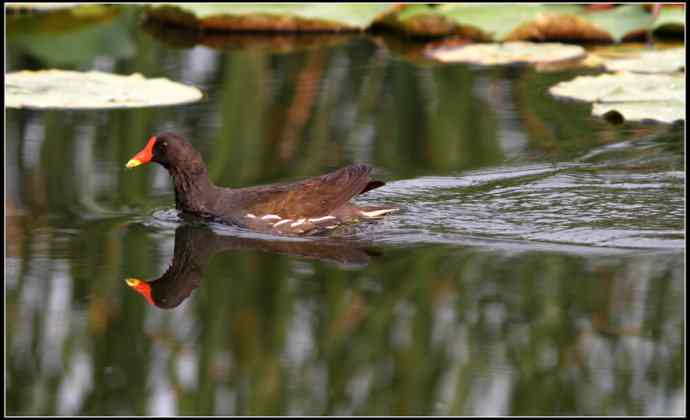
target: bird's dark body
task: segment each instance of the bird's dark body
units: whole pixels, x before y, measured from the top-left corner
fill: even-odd
[[[286,234],[311,234],[334,228],[341,224],[356,221],[363,218],[374,218],[398,209],[391,207],[360,207],[349,201],[358,195],[381,186],[383,182],[374,180],[370,177],[371,167],[361,164],[348,166],[323,175],[292,182],[233,189],[216,186],[210,181],[206,167],[199,153],[187,142],[173,133],[163,133],[155,136],[151,159],[167,168],[174,181],[176,208],[191,214],[257,230]]]

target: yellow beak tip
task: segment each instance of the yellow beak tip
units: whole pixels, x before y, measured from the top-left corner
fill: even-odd
[[[141,165],[141,163],[140,161],[135,159],[132,159],[128,161],[126,165],[126,168],[132,168]]]
[[[126,282],[129,286],[134,287],[141,283],[141,280],[134,278],[128,278],[127,277]]]

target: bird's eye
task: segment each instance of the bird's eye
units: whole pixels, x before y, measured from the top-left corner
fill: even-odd
[[[168,142],[162,142],[160,146],[163,148],[166,148],[168,144],[166,143]]]

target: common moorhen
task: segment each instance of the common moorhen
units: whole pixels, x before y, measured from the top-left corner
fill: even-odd
[[[154,161],[165,167],[173,178],[175,193],[176,208],[185,212],[260,231],[282,234],[305,235],[313,234],[336,228],[341,224],[371,218],[376,218],[399,209],[390,206],[360,207],[348,201],[354,197],[385,184],[380,181],[372,180],[369,175],[371,168],[363,164],[347,166],[327,174],[295,182],[234,189],[215,186],[209,178],[207,168],[200,154],[183,138],[173,133],[166,132],[151,137],[144,149],[127,162],[126,167],[130,168]]]
[[[167,271],[159,278],[149,281],[133,277],[126,279],[127,284],[145,297],[148,303],[164,309],[168,309],[176,307],[191,295],[192,291],[201,285],[204,273],[212,257],[221,252],[238,249],[254,249],[335,263],[347,267],[360,267],[368,264],[370,257],[375,256],[375,252],[368,250],[364,244],[325,238],[309,241],[290,241],[279,239],[272,240],[236,237],[219,235],[207,228],[182,224],[176,229],[173,260]]]

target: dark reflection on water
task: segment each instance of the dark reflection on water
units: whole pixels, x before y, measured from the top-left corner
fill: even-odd
[[[261,239],[218,235],[209,229],[182,225],[175,230],[175,240],[173,260],[167,271],[159,278],[149,281],[133,278],[128,278],[127,283],[144,296],[148,302],[161,308],[168,309],[176,307],[191,294],[194,289],[200,286],[210,258],[214,255],[223,251],[249,248],[332,262],[345,267],[355,267],[368,264],[371,253],[345,241],[326,239],[297,240],[293,238],[287,239]]]
[[[56,67],[162,76],[200,86],[208,95],[203,102],[178,107],[106,111],[6,111],[6,393],[8,414],[154,415],[265,414],[473,414],[602,415],[684,414],[684,216],[685,212],[684,127],[612,125],[591,117],[588,105],[555,101],[544,92],[550,86],[579,72],[538,73],[527,69],[491,69],[410,61],[406,43],[359,36],[322,39],[278,38],[187,39],[142,28],[138,8],[128,7],[111,19],[62,33],[8,32],[7,70]],[[168,174],[156,166],[125,173],[124,164],[152,133],[170,129],[186,135],[203,154],[215,184],[245,186],[315,175],[356,161],[373,165],[388,184],[361,197],[361,203],[398,203],[404,210],[380,221],[351,227],[319,241],[267,237],[225,225],[195,226],[177,218]],[[158,279],[151,286],[178,285],[173,311],[154,309],[128,287],[124,278]],[[76,44],[79,51],[59,51]]]

